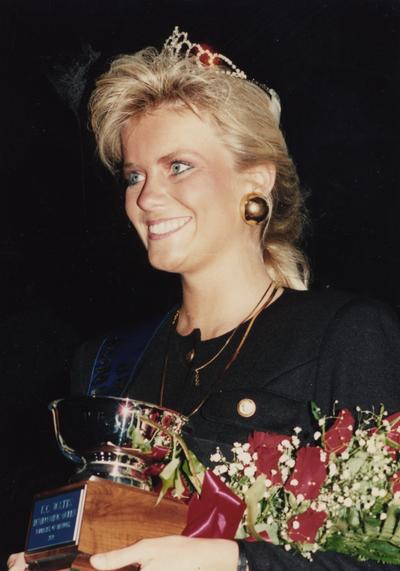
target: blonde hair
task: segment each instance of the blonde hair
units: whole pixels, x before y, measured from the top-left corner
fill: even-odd
[[[154,48],[147,48],[132,55],[120,55],[112,63],[108,72],[100,77],[90,100],[91,124],[96,137],[99,156],[108,169],[114,172],[122,160],[121,130],[128,120],[142,115],[162,105],[185,105],[197,113],[205,111],[218,127],[222,140],[232,152],[236,166],[239,170],[262,164],[271,163],[276,167],[276,180],[272,191],[267,198],[270,216],[262,234],[261,244],[268,273],[277,285],[300,290],[307,289],[309,274],[309,266],[306,258],[297,245],[302,235],[305,218],[304,203],[295,167],[290,157],[269,95],[255,83],[223,73],[218,66],[213,67],[196,64],[189,59],[176,57],[170,50],[164,49],[160,53]]]

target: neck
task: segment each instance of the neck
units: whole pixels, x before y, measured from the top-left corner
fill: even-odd
[[[259,256],[257,260],[246,259],[225,260],[225,264],[221,266],[221,262],[214,268],[207,266],[207,271],[182,276],[183,301],[176,330],[182,335],[186,335],[196,328],[200,329],[203,340],[219,336],[233,329],[250,315],[258,304],[271,281],[262,259]]]

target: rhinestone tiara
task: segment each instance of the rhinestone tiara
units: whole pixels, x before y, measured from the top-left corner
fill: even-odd
[[[237,78],[248,80],[246,73],[241,70],[225,55],[212,51],[205,45],[197,43],[192,43],[188,38],[188,33],[180,30],[178,26],[175,26],[174,30],[164,43],[164,49],[171,51],[177,57],[189,58],[196,63],[199,67],[204,66],[217,67],[223,62],[226,67],[221,67],[218,71]],[[265,91],[270,98],[271,102],[271,111],[279,125],[280,120],[281,109],[280,100],[278,95],[272,88],[253,80],[249,80],[253,83],[257,85]]]
[[[180,31],[178,26],[176,26],[171,34],[164,43],[164,49],[170,49],[175,55],[193,59],[199,66],[203,65],[213,67],[219,65],[222,61],[226,64],[228,69],[220,70],[224,73],[243,79],[247,79],[246,74],[235,65],[229,58],[222,54],[211,51],[208,47],[197,43],[192,43],[188,38],[188,33],[186,32]]]

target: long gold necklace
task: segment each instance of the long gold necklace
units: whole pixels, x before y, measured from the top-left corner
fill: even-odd
[[[245,322],[249,320],[260,305],[265,297],[271,289],[273,287],[273,283],[271,282],[265,291],[260,299],[252,310],[249,315],[238,324],[233,330],[223,345],[214,356],[209,359],[208,361],[197,367],[193,368],[194,380],[194,384],[199,387],[200,384],[200,371],[208,366],[215,361],[224,350],[229,344],[232,339],[240,326]]]
[[[215,355],[204,364],[194,369],[195,379],[195,383],[198,387],[199,381],[199,371],[214,362],[228,345],[241,325],[249,320],[249,322],[239,343],[232,356],[217,379],[214,385],[221,381],[223,376],[237,358],[251,330],[256,319],[261,312],[270,305],[278,289],[272,281],[254,308],[246,318],[239,323],[229,336],[227,340]],[[170,338],[169,334],[167,351],[165,356],[161,379],[160,396],[160,406],[163,406],[165,390],[166,375],[168,367]],[[187,416],[191,416],[197,412],[209,397],[212,391],[213,387],[206,396]],[[175,314],[172,320],[170,334],[174,327],[179,316],[179,309]],[[269,295],[263,304],[262,302],[267,295]]]

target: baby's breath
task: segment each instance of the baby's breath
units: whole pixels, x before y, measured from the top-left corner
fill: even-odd
[[[269,468],[268,474],[262,475],[258,465],[260,458],[268,461],[264,448],[253,450],[249,443],[235,442],[232,448],[232,458],[228,461],[218,448],[210,458],[215,465],[213,469],[239,497],[248,502],[253,490],[260,488],[260,481],[263,487],[258,493],[259,498],[253,528],[249,523],[247,509],[239,526],[241,537],[252,534],[252,529],[260,529],[288,551],[296,550],[309,560],[317,550],[326,550],[332,537],[341,537],[345,545],[348,536],[357,539],[360,545],[369,540],[369,528],[376,539],[384,525],[389,521],[389,506],[394,502],[400,508],[400,491],[393,493],[391,479],[400,469],[400,460],[393,458],[393,451],[388,446],[387,436],[390,430],[400,434],[400,426],[393,429],[393,424],[387,420],[387,414],[382,406],[378,413],[357,408],[358,425],[355,431],[351,424],[342,428],[342,435],[349,431],[349,438],[342,436],[340,441],[345,440],[347,446],[336,453],[324,448],[324,439],[332,422],[336,417],[323,416],[318,419],[318,429],[313,433],[314,445],[321,446],[320,460],[326,467],[326,477],[320,489],[318,497],[310,501],[302,492],[302,483],[294,473],[297,452],[301,445],[300,439],[301,427],[294,427],[292,435],[282,439],[275,449],[281,454],[275,467]],[[327,515],[313,542],[304,544],[291,538],[290,529],[297,531],[302,527],[296,518],[310,509]],[[286,490],[285,483],[290,486],[290,491]],[[357,541],[354,552],[357,556]]]

